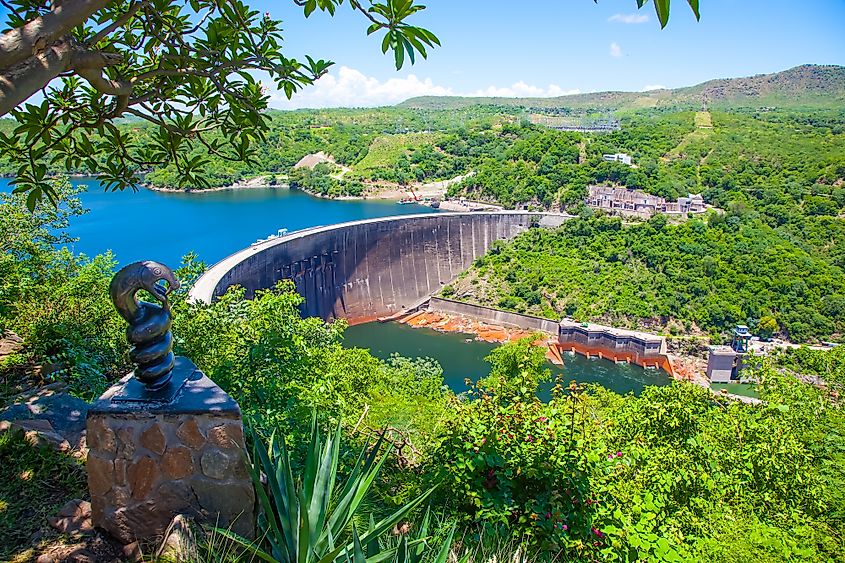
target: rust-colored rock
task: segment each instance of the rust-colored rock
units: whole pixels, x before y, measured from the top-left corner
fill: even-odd
[[[141,457],[141,459],[129,466],[127,473],[130,488],[132,492],[132,497],[139,500],[147,497],[159,475],[158,465],[154,459],[148,456]]]
[[[88,483],[92,496],[100,496],[104,495],[111,489],[113,482],[114,465],[112,460],[102,458],[92,453],[88,457],[87,461]]]
[[[131,492],[128,486],[116,486],[111,489],[108,497],[110,500],[113,506],[128,506],[131,502]]]
[[[173,479],[181,479],[191,474],[194,469],[191,450],[184,446],[176,446],[167,449],[161,460],[161,468],[164,474]]]
[[[166,439],[159,423],[155,423],[142,432],[140,438],[141,445],[145,448],[161,456],[165,452],[166,446]]]
[[[136,448],[135,435],[135,429],[131,426],[126,426],[121,428],[116,432],[120,442],[116,456],[126,459],[131,459],[134,457]]]
[[[191,418],[180,425],[177,431],[177,435],[183,444],[193,449],[197,449],[204,445],[206,440],[200,430],[196,420]]]
[[[88,431],[86,435],[86,439],[88,447],[99,452],[114,454],[117,449],[116,437],[114,431],[106,425],[105,420],[101,417],[97,417],[91,419],[88,423]]]
[[[77,499],[65,504],[56,517],[48,517],[48,524],[61,533],[71,535],[85,535],[93,533],[93,527],[91,519],[91,503]]]
[[[152,500],[118,509],[103,523],[103,527],[114,537],[124,544],[128,544],[144,537],[149,531],[158,529],[163,531],[169,522],[169,518],[156,509],[156,505]]]
[[[240,425],[232,424],[226,424],[211,427],[207,433],[209,442],[222,449],[230,449],[240,447],[243,443],[243,433]]]
[[[71,447],[68,441],[62,436],[55,432],[36,430],[29,430],[24,433],[26,441],[32,445],[38,447],[49,447],[62,452],[66,452],[70,451]]]

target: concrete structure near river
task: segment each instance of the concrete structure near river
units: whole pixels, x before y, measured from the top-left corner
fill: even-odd
[[[542,319],[432,297],[490,249],[495,241],[510,239],[532,227],[557,227],[570,217],[559,214],[521,212],[498,212],[494,213],[444,213],[371,219],[303,230],[252,245],[214,265],[196,283],[190,293],[192,299],[209,302],[235,284],[244,287],[248,295],[273,286],[281,279],[290,279],[304,299],[303,314],[325,319],[344,318],[353,324],[388,318],[398,318],[431,302],[431,308],[472,317],[493,323],[546,332],[557,339],[559,349],[657,368],[673,373],[662,337],[612,328]]]
[[[576,352],[589,357],[597,356],[601,358],[632,363],[645,367],[661,369],[674,376],[674,367],[667,353],[667,345],[665,337],[658,335],[636,331],[620,329],[591,323],[583,323],[564,318],[559,324],[558,345],[560,350]]]
[[[488,251],[495,241],[510,239],[532,227],[557,227],[570,217],[562,214],[503,211],[492,213],[443,213],[401,216],[357,221],[307,229],[255,244],[232,255],[210,268],[194,285],[190,293],[192,299],[208,302],[234,285],[240,285],[252,296],[255,291],[272,287],[281,279],[291,279],[304,299],[303,314],[327,319],[345,318],[354,324],[405,313],[421,305]]]

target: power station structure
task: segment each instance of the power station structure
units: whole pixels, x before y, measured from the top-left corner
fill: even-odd
[[[711,383],[728,383],[739,380],[739,373],[743,366],[743,358],[749,349],[749,343],[752,337],[747,325],[737,325],[733,331],[733,338],[730,346],[721,345],[709,347],[709,351],[706,374]]]

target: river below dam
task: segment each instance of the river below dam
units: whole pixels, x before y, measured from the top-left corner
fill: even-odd
[[[194,252],[209,265],[282,228],[292,231],[310,227],[384,216],[437,212],[427,207],[416,205],[398,205],[393,201],[363,200],[342,201],[317,198],[302,192],[285,188],[256,188],[198,193],[160,192],[143,189],[136,191],[104,192],[96,179],[75,179],[73,183],[87,188],[79,197],[89,213],[71,219],[68,233],[79,240],[71,245],[73,251],[92,256],[111,250],[119,264],[145,259],[155,260],[176,268],[185,254]],[[348,328],[344,345],[368,348],[378,357],[386,358],[395,353],[409,357],[431,357],[443,366],[445,382],[456,392],[466,391],[465,377],[474,380],[489,374],[489,365],[483,360],[496,345],[473,340],[470,335],[437,332],[430,329],[416,329],[397,323],[369,323]],[[640,392],[645,385],[659,385],[669,383],[666,373],[642,369],[637,366],[566,355],[564,368],[548,364],[554,373],[562,374],[565,382],[599,383],[620,393]],[[0,179],[0,191],[12,191],[8,179]]]
[[[369,348],[375,356],[386,359],[395,353],[407,357],[428,357],[436,359],[443,368],[445,382],[456,394],[467,390],[466,377],[474,381],[489,374],[490,366],[484,359],[498,345],[473,339],[473,335],[441,332],[426,328],[414,328],[404,324],[390,322],[384,323],[372,322],[349,327],[345,334],[344,345],[350,347]],[[664,371],[647,369],[631,364],[619,364],[603,359],[588,359],[581,355],[565,353],[563,367],[547,363],[553,375],[561,375],[564,386],[574,379],[579,383],[597,383],[622,394],[630,392],[638,394],[648,385],[667,385],[671,380]]]

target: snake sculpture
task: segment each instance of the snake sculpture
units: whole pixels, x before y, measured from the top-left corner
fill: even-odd
[[[178,288],[180,284],[170,269],[165,265],[152,261],[142,261],[129,264],[116,273],[110,284],[109,292],[112,302],[119,313],[129,324],[127,331],[127,338],[132,347],[130,351],[130,360],[137,365],[134,375],[151,390],[161,389],[169,383],[175,360],[172,350],[173,341],[171,332],[172,318],[168,298],[169,293]],[[137,300],[136,293],[143,289],[161,304]]]

